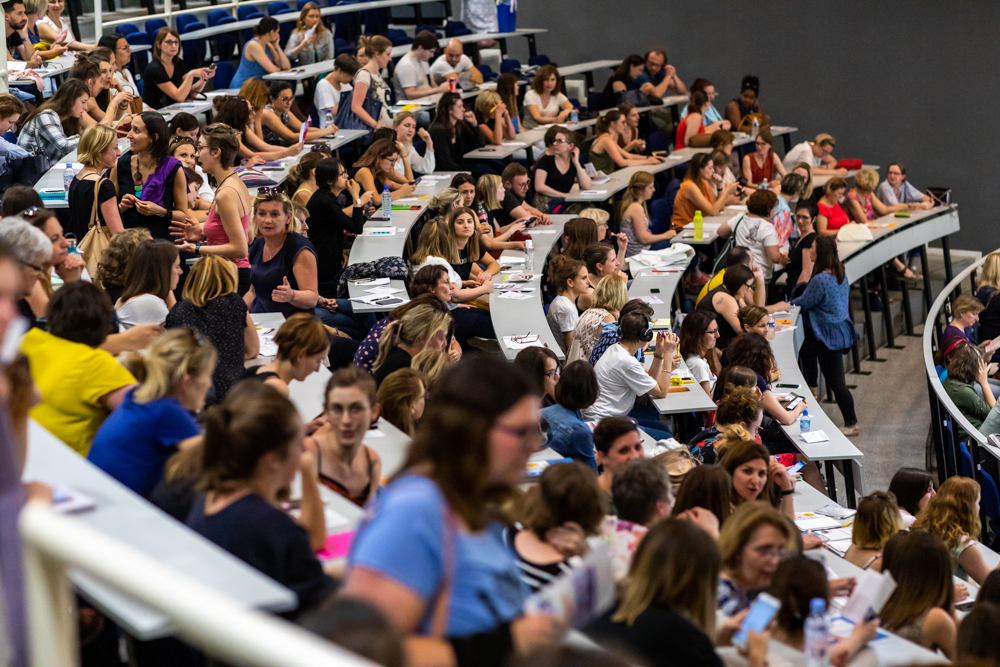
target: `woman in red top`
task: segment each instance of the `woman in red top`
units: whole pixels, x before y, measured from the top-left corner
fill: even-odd
[[[775,177],[776,172],[782,178],[786,175],[786,171],[781,161],[773,150],[773,139],[768,126],[762,126],[755,142],[756,149],[754,153],[746,155],[743,159],[742,167],[743,177],[752,185],[757,185],[761,183],[768,183],[771,189],[776,190],[780,184],[780,178]]]
[[[835,236],[840,228],[849,223],[847,212],[841,207],[841,202],[844,201],[847,185],[846,181],[840,177],[832,177],[824,187],[824,194],[818,203],[819,214],[817,218],[816,227],[817,232]]]
[[[688,147],[709,147],[712,133],[718,130],[730,130],[730,123],[726,119],[704,126],[704,114],[710,105],[707,95],[701,90],[692,92],[688,106],[689,112],[680,122],[677,127],[676,134],[675,149],[679,150]]]

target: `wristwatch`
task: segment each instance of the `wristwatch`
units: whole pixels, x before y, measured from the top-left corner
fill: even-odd
[[[196,242],[195,247],[194,254],[200,256],[200,248],[204,245],[200,242]]]
[[[358,198],[356,200],[356,205],[361,206],[362,204],[361,200],[362,199]]]

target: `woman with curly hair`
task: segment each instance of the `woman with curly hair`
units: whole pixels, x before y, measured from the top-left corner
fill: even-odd
[[[976,539],[982,528],[979,516],[981,492],[979,483],[972,479],[957,476],[947,479],[917,518],[913,525],[913,529],[923,529],[939,537],[948,549],[951,556],[953,575],[966,581],[970,578],[981,586],[991,571],[977,546]]]
[[[112,237],[109,245],[104,251],[100,260],[95,278],[97,283],[103,287],[113,303],[117,302],[123,292],[126,278],[133,254],[141,243],[152,238],[148,229],[143,227],[125,229]]]

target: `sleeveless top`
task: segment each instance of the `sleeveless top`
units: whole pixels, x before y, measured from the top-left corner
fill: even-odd
[[[286,147],[291,145],[288,141],[284,139],[276,132],[269,127],[261,123],[262,138],[264,142],[276,146]],[[287,111],[279,115],[280,122],[287,127],[289,115]],[[270,104],[263,107],[267,110],[275,111]]]
[[[930,610],[929,608],[918,618],[905,626],[891,630],[897,635],[919,645],[921,644],[922,628],[924,622]]]
[[[255,292],[255,297],[250,308],[250,313],[281,312],[286,318],[298,312],[312,313],[314,308],[300,308],[290,303],[275,302],[271,297],[272,291],[283,282],[283,278],[287,277],[290,287],[294,290],[300,289],[293,271],[294,264],[300,252],[307,251],[317,255],[313,246],[304,236],[294,232],[288,232],[280,250],[270,259],[265,261],[264,256],[265,239],[257,238],[249,247],[248,258],[251,264],[250,280]]]
[[[216,203],[218,200],[218,191],[217,189],[216,198],[212,203],[205,222],[203,229],[206,239],[205,244],[211,246],[215,246],[227,244],[230,240],[225,230],[216,208]],[[245,235],[249,228],[251,217],[250,211],[240,217],[240,222]],[[248,257],[244,257],[231,260],[239,268],[250,268],[250,263]],[[219,190],[223,187],[220,185]]]
[[[757,153],[750,153],[749,158],[752,184],[757,184],[763,182],[772,180],[774,173],[774,155],[773,150],[769,148],[763,166],[759,167],[756,161]]]
[[[681,119],[677,127],[675,142],[675,148],[677,151],[686,147],[685,141],[687,121],[690,117],[690,114]],[[704,117],[702,115],[697,134],[701,134],[705,133],[704,122]]]
[[[268,72],[262,65],[255,61],[247,60],[246,54],[248,49],[244,48],[238,68],[229,86],[238,89],[250,78],[262,79]],[[259,42],[255,37],[250,40]],[[266,55],[266,46],[265,48],[265,57]],[[248,42],[246,46],[250,46]]]
[[[245,369],[239,379],[241,380],[250,379],[262,382],[266,382],[268,379],[275,378],[279,378],[279,376],[276,372],[268,371],[257,373],[259,366],[254,366]]]
[[[859,197],[857,191],[853,189],[847,193],[846,198],[858,202],[866,215],[866,219],[870,221],[875,219],[875,213],[873,208],[871,192],[864,196],[864,199]]]
[[[699,302],[695,309],[705,311],[714,315],[718,325],[720,337],[717,342],[717,347],[723,350],[727,347],[729,343],[738,333],[731,327],[726,318],[717,312],[713,304],[714,296],[719,293],[729,294],[724,285],[720,285],[711,291]]]
[[[636,235],[634,223],[630,216],[623,215],[620,225],[621,230],[625,235],[628,240],[628,244],[626,248],[625,257],[628,258],[650,248],[650,246],[641,244]]]
[[[365,445],[361,445],[366,457],[369,482],[362,494],[358,496],[352,496],[348,490],[339,482],[333,478],[323,473],[321,469],[321,450],[317,447],[316,451],[318,468],[320,468],[319,477],[320,483],[354,503],[360,506],[364,506],[370,495],[371,486],[370,485],[371,477],[373,473],[374,463],[371,456],[371,449]]]
[[[596,153],[592,144],[589,154],[591,162],[597,170],[601,171],[606,174],[609,174],[617,170],[618,168],[613,159],[606,153]]]
[[[694,182],[688,179],[684,179],[675,197],[673,211],[671,217],[671,223],[674,230],[679,230],[687,224],[693,221],[694,215],[698,209],[691,197],[691,189],[697,191],[698,187]],[[701,193],[709,203],[714,204],[716,200],[716,196],[711,186],[707,181],[702,181]]]

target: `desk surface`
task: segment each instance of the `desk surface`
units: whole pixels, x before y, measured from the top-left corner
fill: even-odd
[[[596,60],[568,66],[562,66],[557,68],[560,76],[564,77],[596,71],[602,69],[614,68],[621,64],[621,60]]]

